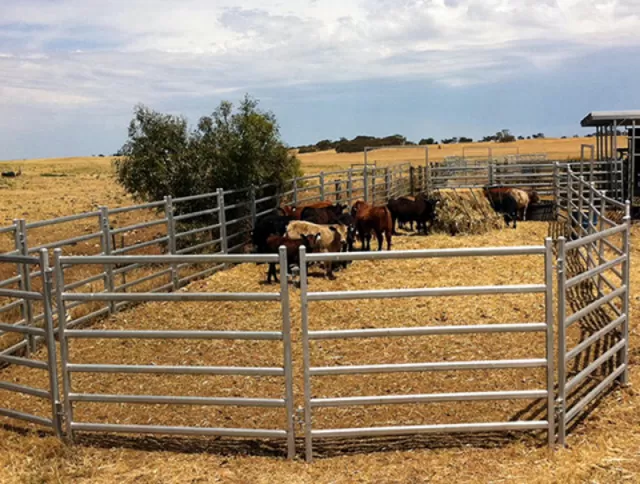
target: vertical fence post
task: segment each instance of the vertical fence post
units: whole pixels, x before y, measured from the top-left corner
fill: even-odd
[[[174,256],[177,252],[176,233],[176,229],[174,215],[174,209],[171,195],[164,198],[165,204],[165,215],[167,219],[167,231],[169,239],[169,253]],[[171,275],[172,287],[175,292],[179,288],[179,276],[177,264],[171,264]]]
[[[573,210],[574,206],[573,199],[573,184],[572,171],[569,164],[567,166],[567,203],[568,219],[567,221],[569,229],[569,234],[572,238],[573,228],[572,217],[575,215]]]
[[[353,205],[353,168],[350,168],[348,172],[347,187],[347,197],[349,206]]]
[[[427,163],[426,168],[426,189],[428,194],[430,195],[433,190],[432,175],[431,168],[431,163]]]
[[[365,146],[364,152],[364,156],[363,179],[363,183],[364,199],[365,203],[368,203],[368,195],[369,191],[368,186],[368,178],[369,174],[368,165],[368,160],[367,149]]]
[[[606,206],[606,202],[605,197],[601,195],[600,213],[599,224],[599,231],[602,232],[605,228]],[[599,242],[598,255],[598,263],[602,264],[606,262],[604,257],[605,253],[604,243],[604,239],[600,238]],[[603,274],[599,274],[598,277],[597,290],[600,298],[604,296],[603,287]]]
[[[623,349],[622,347],[621,361],[625,364],[625,368],[621,376],[621,382],[624,386],[628,384],[629,376],[628,366],[629,362],[629,317],[630,295],[630,238],[631,220],[630,211],[631,207],[629,201],[626,202],[624,222],[627,228],[623,233],[623,249],[625,257],[622,269],[623,278],[622,282],[626,287],[624,295],[623,305],[624,321],[622,331],[622,337],[626,340]]]
[[[553,275],[553,241],[550,236],[545,239],[545,300],[546,322],[546,352],[547,402],[548,438],[548,445],[551,446],[555,443],[555,406],[554,383],[555,376],[554,365],[554,324]]]
[[[489,185],[492,186],[495,184],[495,169],[494,165],[490,159],[488,167],[488,173]]]
[[[21,255],[28,256],[28,247],[26,223],[25,219],[17,219],[13,221],[15,226],[15,235],[14,239],[16,251]],[[28,264],[17,264],[19,279],[20,290],[31,292],[31,270]],[[26,326],[33,326],[33,305],[31,300],[24,299],[21,307],[22,317]],[[25,350],[27,356],[30,356],[31,351],[35,349],[35,343],[32,335],[25,335],[26,346]]]
[[[371,184],[371,191],[370,189],[371,195],[371,204],[374,205],[376,204],[376,180],[377,168],[372,169]]]
[[[58,334],[60,346],[60,352],[63,392],[63,402],[66,437],[72,443],[74,439],[72,426],[73,418],[73,405],[69,397],[71,390],[71,386],[70,375],[68,370],[69,358],[68,340],[66,334],[66,314],[65,303],[62,296],[64,288],[64,274],[62,265],[60,259],[62,253],[61,249],[55,249],[54,254],[54,270],[56,281],[55,285],[58,317]]]
[[[559,215],[560,209],[559,205],[560,201],[560,186],[559,167],[559,163],[555,161],[553,171],[553,186],[554,208],[554,217],[557,219]]]
[[[325,200],[325,176],[323,171],[319,175],[320,195],[320,200],[323,201]]]
[[[385,167],[385,199],[384,201],[385,203],[390,199],[391,195],[391,173],[389,167]]]
[[[285,397],[287,428],[287,436],[288,458],[292,460],[295,456],[294,400],[293,375],[290,316],[289,299],[288,268],[286,248],[282,245],[279,249],[280,283],[280,299],[282,314],[282,330],[284,355]]]
[[[302,245],[299,250],[300,270],[301,321],[302,337],[303,365],[303,384],[304,406],[304,426],[305,448],[305,457],[307,462],[311,462],[313,458],[312,439],[312,420],[310,400],[311,400],[310,359],[308,316],[307,285],[307,271],[306,248]]]
[[[228,253],[228,244],[227,231],[226,218],[223,189],[218,187],[217,191],[218,219],[220,226],[219,232],[221,241],[220,242],[220,247],[221,253],[225,254]]]
[[[565,388],[566,382],[566,337],[565,333],[566,307],[566,292],[565,288],[566,280],[566,241],[565,237],[558,238],[557,279],[557,309],[558,313],[557,317],[558,325],[558,397],[556,403],[558,426],[558,441],[560,445],[565,445],[566,423],[566,392]]]
[[[410,166],[409,172],[410,192],[411,196],[415,196],[415,170],[413,166]]]
[[[341,201],[342,197],[341,188],[341,181],[339,180],[335,180],[335,201],[336,203],[340,201]]]
[[[255,185],[252,184],[249,191],[250,200],[251,222],[251,226],[253,230],[256,226],[257,218],[257,213],[256,194],[256,190]],[[222,199],[224,201],[224,195]]]
[[[101,241],[102,251],[103,255],[108,256],[112,253],[108,208],[105,205],[100,208],[100,222],[102,234]],[[104,282],[105,290],[112,293],[115,292],[114,287],[114,283],[113,264],[104,264],[104,273],[105,277]],[[110,314],[116,311],[115,301],[109,301],[108,304]]]
[[[48,251],[41,248],[39,256],[40,263],[39,263],[43,286],[43,314],[44,318],[45,342],[47,349],[47,360],[52,417],[53,428],[57,437],[61,437],[62,433],[61,422],[61,408],[57,372],[57,363],[52,308],[52,294],[53,290],[52,271],[49,267]]]

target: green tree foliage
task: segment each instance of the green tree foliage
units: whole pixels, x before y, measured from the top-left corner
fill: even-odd
[[[458,142],[461,143],[471,143],[473,142],[473,138],[462,136],[460,136]]]
[[[436,142],[434,138],[430,137],[428,138],[424,138],[420,140],[418,144],[421,145],[432,145],[436,144]]]
[[[158,113],[142,105],[136,106],[129,128],[127,141],[121,150],[123,157],[115,161],[118,181],[137,199],[146,201],[159,200],[168,195],[179,197],[211,192],[217,188],[232,189],[267,183],[280,183],[301,173],[299,160],[289,153],[287,146],[282,142],[275,116],[258,108],[258,102],[247,95],[236,108],[229,101],[223,101],[211,115],[202,117],[199,121],[196,129],[190,131],[186,119],[180,116]],[[182,210],[198,209],[198,202],[194,203]]]
[[[379,137],[359,135],[350,140],[343,137],[338,140],[334,141],[326,139],[311,145],[304,145],[297,147],[299,153],[307,153],[334,149],[338,152],[363,152],[366,147],[396,146],[405,145],[411,145],[415,144],[408,140],[402,135],[397,134],[379,138]]]
[[[505,143],[512,142],[516,140],[516,136],[512,135],[509,129],[504,129],[498,132],[497,132],[495,136],[495,140],[500,143]]]

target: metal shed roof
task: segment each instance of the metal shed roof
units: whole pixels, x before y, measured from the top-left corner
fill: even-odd
[[[615,120],[617,126],[623,126],[630,125],[634,120],[640,126],[640,110],[629,110],[627,111],[601,111],[589,113],[581,122],[581,127],[612,126]]]

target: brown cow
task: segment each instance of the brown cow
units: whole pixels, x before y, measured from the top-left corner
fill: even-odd
[[[518,215],[521,220],[525,221],[528,207],[531,204],[539,203],[540,199],[536,191],[509,187],[490,187],[491,192],[495,194],[500,193],[509,194],[516,202]]]
[[[383,240],[383,233],[386,238],[387,244],[387,250],[391,250],[391,240],[393,227],[391,214],[388,208],[383,206],[371,206],[363,201],[357,201],[352,208],[352,214],[355,219],[355,225],[362,244],[362,250],[371,250],[370,244],[371,242],[371,232],[374,232],[378,241],[378,250],[382,250]]]
[[[287,262],[289,266],[299,264],[299,249],[301,246],[305,246],[310,254],[313,249],[314,235],[301,234],[300,239],[296,240],[293,240],[285,236],[272,235],[267,238],[266,244],[268,253],[278,253],[280,246],[285,246],[287,254]],[[267,283],[271,284],[272,276],[278,283],[278,279],[276,271],[276,263],[269,263],[269,267],[267,275]]]
[[[304,205],[296,206],[287,206],[281,207],[285,215],[292,217],[296,220],[300,220],[302,215],[303,210],[308,207],[311,208],[322,208],[329,207],[333,205],[333,203],[329,201],[320,201]]]

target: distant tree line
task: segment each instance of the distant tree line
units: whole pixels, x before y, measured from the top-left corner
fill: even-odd
[[[300,154],[330,150],[334,150],[339,153],[344,152],[363,152],[366,147],[395,146],[448,144],[469,143],[475,142],[473,138],[465,136],[458,136],[437,140],[433,137],[423,138],[416,143],[399,134],[395,134],[384,137],[380,137],[361,135],[357,136],[350,140],[343,137],[337,140],[324,139],[314,144],[307,145],[303,145],[296,147]],[[503,129],[494,134],[485,136],[477,140],[477,142],[489,142],[506,143],[513,142],[517,140],[544,139],[545,137],[544,133],[536,133],[526,137],[522,135],[518,136],[513,135],[509,129]]]

